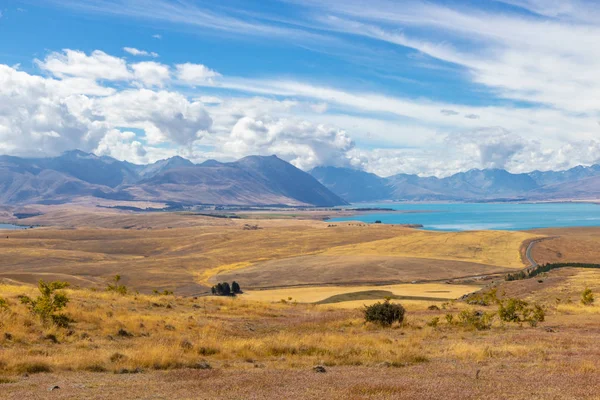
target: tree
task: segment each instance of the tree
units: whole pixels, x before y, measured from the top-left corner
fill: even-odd
[[[24,295],[19,296],[22,303],[28,306],[31,312],[36,315],[46,324],[52,321],[55,325],[66,328],[71,320],[66,315],[57,313],[66,306],[69,301],[67,295],[63,292],[58,292],[58,290],[63,289],[70,285],[66,282],[62,282],[58,281],[47,283],[40,279],[38,285],[38,289],[41,295],[34,299]]]
[[[236,281],[233,281],[231,287],[232,290],[234,294],[238,294],[242,293],[240,286]]]
[[[215,288],[216,290],[216,294],[219,295],[223,295],[223,285],[220,283],[218,283]]]
[[[229,284],[230,283],[225,282],[223,283],[222,284],[223,291],[222,295],[226,296],[230,296],[231,294],[231,288]]]

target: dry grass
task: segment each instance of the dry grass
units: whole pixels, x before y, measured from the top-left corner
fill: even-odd
[[[549,236],[554,238],[546,240],[540,243],[536,244],[532,252],[533,257],[539,264],[552,263],[572,262],[589,263],[597,263],[600,258],[600,228],[582,228],[571,228],[547,229],[532,231],[532,233],[537,233]]]
[[[448,260],[463,261],[514,268],[524,268],[520,253],[521,243],[536,236],[532,234],[523,232],[490,231],[468,232],[434,232],[410,230],[393,238],[332,248],[323,253],[327,255],[342,255],[351,256],[358,255],[396,256]]]
[[[595,288],[600,279],[600,271],[574,270],[553,271],[544,277],[544,285],[532,280],[502,283],[499,292],[526,293],[530,301],[542,301],[547,308],[547,321],[537,328],[495,323],[490,331],[478,331],[447,324],[444,317],[448,313],[457,314],[468,306],[461,303],[439,304],[441,310],[428,310],[406,300],[407,320],[404,325],[387,329],[363,323],[360,311],[302,304],[273,304],[235,298],[184,298],[169,296],[124,296],[86,290],[67,290],[72,300],[66,311],[76,321],[70,330],[43,326],[15,299],[20,293],[32,294],[36,291],[31,287],[0,285],[0,296],[8,299],[10,311],[2,311],[0,334],[0,376],[7,382],[1,385],[11,395],[34,394],[32,386],[18,377],[26,371],[38,385],[50,381],[86,382],[87,393],[61,382],[61,396],[100,398],[110,393],[114,384],[133,396],[143,389],[172,398],[193,397],[199,383],[190,388],[188,381],[201,382],[206,398],[217,398],[235,388],[237,394],[245,398],[272,397],[275,392],[286,398],[378,398],[417,397],[443,385],[445,398],[482,398],[492,390],[506,398],[529,398],[534,387],[540,398],[569,398],[564,393],[576,393],[576,398],[586,398],[592,393],[583,389],[596,380],[600,353],[595,346],[600,316],[580,306],[566,311],[552,302],[549,294],[560,288],[564,298],[576,299],[586,285]],[[422,291],[459,290],[451,285],[398,285],[389,287],[410,295]],[[133,371],[138,368],[144,372],[131,376],[126,380],[109,372]],[[322,375],[310,372],[314,364],[324,364],[329,371]],[[192,371],[201,362],[209,363],[212,371]],[[167,380],[179,383],[169,392],[162,392]],[[287,396],[276,388],[287,381]],[[437,327],[427,325],[435,317],[440,319]],[[37,377],[37,373],[51,370],[51,375]],[[323,294],[330,295],[332,288],[322,288]],[[132,335],[118,335],[120,328]],[[53,334],[58,343],[48,339]],[[488,312],[494,307],[482,307]],[[588,385],[582,385],[583,375]]]
[[[437,298],[442,301],[458,298],[465,294],[480,290],[482,286],[472,285],[453,285],[432,283],[430,284],[405,284],[373,286],[336,286],[293,288],[251,291],[253,290],[248,291],[240,297],[249,300],[268,302],[279,302],[283,300],[291,302],[306,303],[317,303],[331,297],[350,293],[376,291],[386,291],[398,296],[415,297],[426,297]]]
[[[24,231],[8,231],[5,236],[0,236],[0,277],[31,284],[42,278],[46,280],[65,280],[77,286],[103,288],[114,274],[122,274],[124,284],[143,293],[151,293],[153,289],[172,290],[181,295],[195,295],[206,292],[217,279],[234,279],[240,273],[242,287],[268,287],[301,284],[340,284],[406,282],[414,280],[448,279],[457,277],[504,272],[506,267],[515,267],[521,241],[534,235],[515,232],[471,232],[463,234],[424,232],[398,226],[353,224],[340,224],[335,227],[316,221],[276,220],[232,220],[166,213],[120,213],[104,210],[88,213],[76,207],[71,211],[60,209],[38,218],[64,226],[71,216],[74,224],[93,224],[104,228],[43,228]],[[258,223],[260,230],[243,230],[244,223]]]

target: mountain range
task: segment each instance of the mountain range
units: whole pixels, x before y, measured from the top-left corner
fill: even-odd
[[[148,165],[138,165],[76,150],[51,158],[23,158],[8,156],[0,156],[0,204],[65,203],[79,197],[92,197],[116,200],[167,202],[182,205],[221,205],[244,206],[254,205],[311,206],[334,206],[348,204],[344,200],[330,191],[309,174],[276,157],[249,156],[235,162],[223,163],[213,160],[197,165],[180,157],[175,157]]]
[[[138,165],[105,156],[98,156],[73,149],[57,157],[43,158],[22,158],[11,156],[0,156],[0,204],[43,204],[66,203],[82,197],[91,197],[114,200],[162,202],[177,205],[282,206],[336,206],[359,202],[394,201],[494,201],[599,199],[600,195],[600,165],[580,166],[564,171],[535,171],[528,173],[514,174],[502,169],[475,169],[442,178],[402,174],[386,177],[354,169],[335,167],[317,167],[307,173],[274,156],[249,156],[234,162],[223,163],[212,159],[197,165],[181,157],[174,157],[147,165]]]
[[[600,198],[600,165],[593,165],[589,167],[580,166],[564,171],[535,171],[528,173],[513,174],[503,169],[476,169],[455,174],[445,178],[429,177],[420,177],[416,175],[400,174],[384,178],[371,173],[347,168],[333,167],[318,167],[308,172],[333,192],[350,202],[399,201],[504,201],[527,200],[537,201],[550,200],[594,200]]]

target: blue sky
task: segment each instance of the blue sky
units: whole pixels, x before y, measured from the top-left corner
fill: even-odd
[[[67,0],[28,1],[4,0],[0,6],[0,46],[0,152],[17,155],[54,155],[73,147],[142,164],[178,154],[198,162],[210,158],[229,160],[252,154],[276,154],[305,170],[324,164],[357,168],[387,176],[400,172],[442,176],[474,168],[506,168],[516,173],[536,169],[560,169],[597,162],[600,157],[600,81],[596,78],[599,66],[600,7],[593,2],[569,0],[442,1],[272,0],[267,1]]]

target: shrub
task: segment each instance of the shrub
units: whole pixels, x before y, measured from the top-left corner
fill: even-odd
[[[494,315],[493,313],[487,313],[482,311],[468,310],[463,310],[458,316],[459,323],[468,328],[473,328],[477,330],[486,330],[490,329],[493,321]]]
[[[0,297],[0,310],[6,310],[10,307],[8,307],[8,303],[4,298]]]
[[[113,280],[113,284],[109,283],[107,287],[107,291],[111,291],[122,295],[126,295],[128,290],[126,286],[119,284],[121,280],[121,276],[117,274],[117,275],[114,276]]]
[[[438,326],[440,318],[438,317],[433,317],[431,321],[427,322],[427,325],[431,327],[436,328]]]
[[[581,299],[581,303],[584,305],[592,305],[594,302],[594,296],[591,290],[592,289],[587,288],[582,292]]]
[[[56,313],[66,306],[69,301],[68,297],[62,292],[56,292],[70,285],[66,282],[59,282],[59,281],[47,283],[40,279],[38,286],[41,295],[34,299],[24,295],[19,296],[22,303],[28,306],[31,312],[39,317],[45,325],[51,321],[58,326],[65,327],[72,321],[65,315]]]
[[[535,327],[539,322],[543,322],[545,319],[545,313],[543,309],[540,305],[536,304],[531,305],[527,302],[519,299],[509,298],[510,299],[505,299],[499,303],[498,315],[503,322],[507,322],[522,323],[526,322]]]
[[[405,313],[405,310],[403,306],[399,304],[391,304],[388,298],[383,303],[379,302],[370,306],[365,306],[363,311],[366,322],[373,322],[378,323],[384,326],[389,326],[396,322],[403,322]]]
[[[467,298],[466,302],[471,305],[488,306],[494,303],[498,303],[497,292],[497,288],[494,288],[485,293],[477,293]]]

